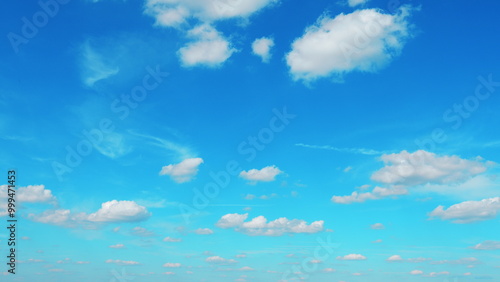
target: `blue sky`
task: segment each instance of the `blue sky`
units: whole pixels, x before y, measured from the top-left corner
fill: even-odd
[[[0,249],[3,258],[2,281],[453,281],[500,280],[500,200],[499,155],[500,88],[498,4],[493,1],[370,1],[226,0],[152,0],[130,1],[43,0],[31,3],[9,2],[2,11],[0,77],[0,162],[6,176],[0,190],[2,220],[7,220],[7,170],[17,170],[17,264],[15,276],[7,272],[6,262],[8,234],[0,232]]]

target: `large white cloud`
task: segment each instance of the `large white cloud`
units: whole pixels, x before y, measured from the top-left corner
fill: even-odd
[[[156,25],[170,27],[181,27],[183,24],[187,24],[190,19],[195,19],[202,22],[210,22],[227,19],[236,18],[247,18],[256,12],[274,3],[278,3],[278,0],[147,0],[145,6],[145,13],[152,16],[156,19]]]
[[[466,160],[454,155],[452,156],[441,156],[422,150],[411,153],[404,151],[398,153],[382,155],[381,159],[385,163],[384,167],[373,174],[371,178],[376,181],[387,184],[392,184],[408,186],[430,183],[444,184],[457,182],[466,180],[471,177],[477,175],[486,171],[486,165],[479,157],[474,160]]]
[[[139,205],[133,201],[123,201],[111,200],[113,201],[106,202],[102,204],[100,209],[96,212],[88,215],[88,220],[96,222],[134,222],[141,221],[147,219],[151,215],[145,207]]]
[[[257,169],[252,169],[248,171],[242,171],[239,175],[240,177],[245,179],[251,181],[251,183],[262,182],[267,182],[274,181],[276,176],[284,172],[279,169],[279,168],[273,165],[274,166],[268,166],[263,168],[259,170]]]
[[[373,72],[382,68],[400,53],[410,34],[407,18],[411,9],[404,5],[396,15],[386,14],[376,9],[358,10],[349,14],[341,14],[333,18],[327,15],[321,16],[314,25],[308,27],[302,37],[298,38],[293,42],[291,51],[286,56],[286,60],[294,79],[309,81],[322,77],[326,77],[334,75],[338,76],[355,70],[360,71]]]
[[[309,224],[305,221],[296,219],[290,220],[284,217],[268,222],[264,216],[259,216],[245,222],[249,214],[228,214],[221,217],[221,218],[216,224],[216,226],[226,229],[230,228],[234,228],[234,230],[252,236],[280,236],[285,234],[304,233],[317,233],[324,230],[323,226],[324,222],[323,220],[313,222]]]
[[[186,159],[181,162],[177,164],[171,164],[163,167],[159,174],[162,175],[169,175],[175,182],[180,183],[191,181],[193,177],[197,174],[198,170],[198,166],[203,163],[203,159],[199,158],[189,158],[191,159]]]
[[[87,214],[83,212],[79,213],[73,213],[69,210],[65,209],[47,210],[40,214],[29,214],[29,217],[35,221],[44,223],[64,226],[69,227],[76,227],[80,225],[91,228],[95,228],[97,224],[104,223],[136,222],[145,220],[151,216],[151,213],[144,207],[132,201],[121,201],[113,200],[102,204],[100,209],[96,213]]]
[[[475,201],[467,201],[457,204],[451,206],[447,209],[440,205],[433,210],[429,215],[431,217],[438,217],[444,220],[451,220],[455,223],[469,223],[486,220],[493,219],[497,216],[497,214],[500,209],[500,197],[496,197]]]
[[[23,203],[40,203],[57,204],[57,199],[53,195],[51,190],[46,189],[44,185],[29,185],[24,187],[20,187],[16,189],[16,201]],[[4,199],[7,197],[8,185],[0,185],[0,199]]]

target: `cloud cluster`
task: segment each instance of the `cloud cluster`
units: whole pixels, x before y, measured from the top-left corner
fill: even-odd
[[[323,231],[324,220],[316,221],[309,224],[305,221],[296,219],[290,220],[284,217],[268,222],[264,216],[258,216],[249,221],[245,221],[248,217],[248,213],[244,214],[227,214],[221,217],[221,218],[216,224],[217,227],[225,229],[234,228],[234,230],[251,236],[280,236],[285,234],[308,233],[317,233]]]
[[[389,188],[375,187],[371,192],[367,192],[361,193],[357,191],[352,192],[351,195],[341,196],[333,196],[331,199],[332,202],[340,204],[362,203],[368,200],[375,200],[402,195],[408,194],[408,190],[404,188],[398,188],[400,187],[393,188]]]
[[[286,60],[293,78],[297,80],[311,81],[321,77],[338,76],[348,72],[355,71],[374,72],[382,68],[399,55],[410,35],[410,26],[407,19],[411,9],[404,5],[396,15],[386,14],[379,10],[375,9],[358,10],[349,14],[341,14],[333,18],[326,14],[320,17],[315,24],[307,28],[304,34],[293,42],[291,51],[286,56]]]
[[[451,206],[447,209],[440,205],[433,210],[429,215],[431,217],[438,217],[444,220],[452,220],[453,223],[458,223],[460,224],[469,223],[491,219],[495,218],[497,214],[500,209],[500,197],[495,197],[476,201],[467,201],[457,204]]]
[[[159,174],[162,175],[169,175],[175,182],[180,183],[188,182],[192,180],[194,176],[198,173],[198,166],[203,163],[203,159],[199,158],[188,158],[177,164],[171,164],[163,167]]]
[[[207,258],[206,257],[205,261],[212,264],[220,264],[218,265],[232,264],[237,263],[237,261],[233,259],[226,259],[222,257],[218,256],[212,256]]]
[[[51,190],[46,189],[44,185],[27,185],[29,186],[21,187],[17,188],[16,195],[16,201],[19,203],[44,203],[49,204],[58,205],[57,198],[53,195]],[[7,205],[8,185],[0,185],[0,217],[8,215],[7,209]]]

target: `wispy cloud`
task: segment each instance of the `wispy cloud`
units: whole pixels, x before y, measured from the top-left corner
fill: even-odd
[[[89,41],[86,41],[82,47],[82,78],[85,85],[91,87],[97,82],[117,74],[120,70],[119,67],[113,66],[106,62],[103,56],[94,50]]]
[[[321,145],[311,145],[300,143],[294,145],[296,146],[303,147],[313,149],[329,150],[334,151],[346,153],[358,154],[369,155],[379,155],[387,153],[388,152],[383,151],[379,151],[371,149],[361,148],[343,148],[335,147],[327,145],[319,146]]]

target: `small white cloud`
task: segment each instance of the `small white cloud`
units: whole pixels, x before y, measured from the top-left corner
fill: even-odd
[[[252,44],[252,50],[253,54],[258,56],[261,57],[262,61],[266,63],[269,62],[269,61],[271,57],[271,53],[270,52],[275,43],[273,38],[263,37],[262,38],[256,39]]]
[[[181,267],[181,264],[179,263],[167,263],[163,264],[163,267],[172,268],[177,268]]]
[[[336,270],[332,268],[326,268],[321,271],[327,273],[335,272]]]
[[[177,164],[171,164],[163,167],[159,174],[162,175],[169,175],[175,182],[180,183],[188,182],[192,180],[194,176],[198,173],[198,166],[203,163],[203,159],[199,158],[189,158],[191,159],[186,159],[181,162]]]
[[[207,228],[200,228],[196,230],[195,229],[195,233],[201,235],[208,235],[213,234],[213,231],[211,229]]]
[[[239,214],[236,213],[232,214],[227,214],[223,216],[219,220],[216,224],[217,227],[226,229],[236,227],[242,225],[244,221],[248,218],[248,213],[244,214]]]
[[[500,249],[500,241],[496,241],[488,240],[471,247],[471,248],[477,250],[495,250]]]
[[[240,271],[254,271],[256,270],[252,268],[247,266],[245,266],[238,269]]]
[[[162,240],[165,242],[180,242],[183,240],[179,238],[166,237]]]
[[[109,248],[120,249],[125,248],[125,245],[123,244],[116,244],[114,245],[110,245]]]
[[[213,27],[207,24],[198,26],[188,32],[188,36],[194,40],[178,50],[182,65],[185,67],[202,66],[215,67],[219,66],[232,56],[231,55],[237,50],[232,47],[230,42],[220,33]]]
[[[378,230],[382,229],[385,229],[385,226],[381,223],[376,223],[370,226],[372,230],[373,229],[380,229]]]
[[[360,193],[356,191],[352,192],[351,195],[341,196],[333,196],[331,199],[332,202],[340,204],[345,204],[360,203],[364,202],[368,200],[374,200],[383,199],[389,197],[394,197],[408,194],[407,189],[403,188],[389,188],[375,187],[372,192],[368,192]]]
[[[424,273],[423,271],[419,270],[414,270],[410,271],[410,274],[413,275],[420,275]]]
[[[213,256],[206,258],[206,260],[205,261],[212,264],[222,264],[220,265],[227,264],[232,264],[237,263],[237,261],[232,259],[226,259],[222,257],[218,256]]]
[[[133,229],[132,227],[131,233],[132,235],[142,237],[150,237],[155,235],[154,232],[151,231],[145,228],[141,227],[134,227]]]
[[[370,0],[347,0],[347,4],[351,7],[353,7],[365,4]]]
[[[403,261],[402,257],[399,255],[394,255],[390,257],[386,260],[389,262],[398,262]]]
[[[109,259],[104,262],[106,263],[112,264],[125,265],[139,265],[140,263],[135,261],[131,261],[115,260]]]
[[[338,255],[337,260],[364,260],[368,259],[364,256],[360,254],[349,254],[342,257],[343,256],[339,256]]]
[[[457,204],[453,205],[445,210],[443,206],[439,206],[434,209],[429,215],[431,217],[438,217],[444,220],[452,220],[453,223],[457,223],[461,224],[487,220],[496,218],[497,214],[500,209],[500,197],[496,197],[494,198],[484,199],[480,201],[467,201]]]
[[[374,243],[381,243],[384,241],[382,239],[378,239],[374,241],[371,242]]]
[[[273,165],[274,166],[268,166],[261,169],[260,170],[256,169],[252,169],[248,171],[243,171],[238,175],[242,178],[251,181],[251,183],[262,182],[267,182],[274,181],[276,176],[282,173],[283,173],[279,168]]]
[[[400,54],[410,34],[407,18],[411,10],[406,6],[402,6],[397,14],[385,14],[376,9],[358,10],[349,14],[341,14],[332,19],[327,15],[320,16],[315,25],[308,27],[302,37],[296,39],[292,45],[292,49],[286,56],[286,60],[293,78],[297,80],[311,81],[323,77],[335,76],[340,77],[345,73],[353,71],[375,72],[385,66]]]

